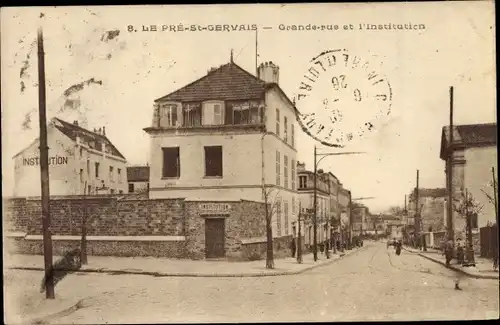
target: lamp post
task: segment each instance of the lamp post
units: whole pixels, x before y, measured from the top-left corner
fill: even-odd
[[[317,149],[315,145],[314,150],[314,176],[313,174],[314,182],[314,195],[313,202],[314,206],[313,207],[314,211],[313,220],[314,233],[313,251],[314,261],[317,261],[317,168],[322,159],[328,156],[345,155],[363,154],[367,152],[348,152],[326,153],[317,153]],[[317,159],[318,156],[322,158]]]

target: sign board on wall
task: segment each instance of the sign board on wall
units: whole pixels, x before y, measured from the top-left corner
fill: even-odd
[[[66,157],[55,155],[57,156],[49,157],[48,159],[49,165],[64,165],[68,164],[68,157]],[[40,163],[40,158],[38,157],[31,157],[25,158],[23,157],[22,161],[22,165],[25,166],[38,166]]]
[[[228,212],[232,210],[232,205],[228,203],[202,203],[200,204],[199,205],[199,209],[204,211],[217,212]]]

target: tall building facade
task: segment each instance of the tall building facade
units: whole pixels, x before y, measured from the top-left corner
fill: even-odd
[[[477,233],[480,228],[485,226],[489,223],[495,223],[496,216],[494,203],[490,201],[486,193],[493,197],[493,189],[491,185],[495,176],[497,180],[497,127],[496,123],[457,125],[453,127],[453,143],[450,143],[450,127],[442,127],[440,158],[446,163],[445,173],[446,177],[447,191],[450,190],[449,181],[450,173],[448,167],[451,161],[452,179],[451,189],[454,200],[458,201],[466,194],[471,195],[482,207],[481,211],[473,219],[473,232]],[[466,221],[465,217],[460,215],[452,207],[450,215],[448,204],[450,204],[446,198],[445,209],[446,230],[453,229],[455,238],[465,236]],[[492,167],[496,171],[493,176]]]

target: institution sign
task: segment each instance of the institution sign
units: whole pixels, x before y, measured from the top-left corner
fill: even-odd
[[[199,205],[199,209],[204,211],[219,212],[228,212],[232,210],[232,205],[227,203],[202,203]]]
[[[48,160],[49,165],[64,165],[68,164],[68,157],[66,157],[55,155],[57,156],[49,157]],[[31,157],[25,158],[23,157],[22,161],[22,165],[25,166],[36,166],[40,165],[40,158],[38,157]]]

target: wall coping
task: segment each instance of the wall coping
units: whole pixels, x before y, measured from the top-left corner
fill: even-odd
[[[263,243],[267,242],[267,237],[252,237],[250,238],[241,238],[240,240],[242,245],[248,244],[259,243]],[[283,236],[279,236],[273,237],[273,241],[279,239],[291,236],[293,235],[285,235]]]
[[[256,237],[252,238],[242,238],[241,240],[241,244],[247,244],[258,243],[267,242],[267,237]]]
[[[5,237],[26,237],[27,233],[25,232],[5,232]]]
[[[89,241],[185,241],[185,236],[88,236],[85,238]],[[51,240],[61,240],[80,241],[82,236],[59,235],[53,235]],[[28,235],[24,238],[27,240],[43,240],[43,235]]]

